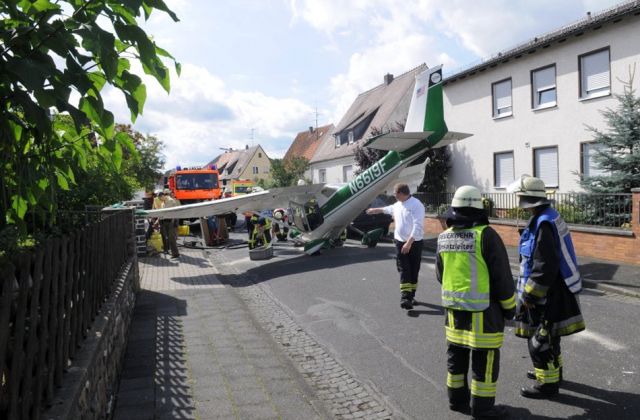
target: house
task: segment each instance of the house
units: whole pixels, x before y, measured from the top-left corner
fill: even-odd
[[[310,161],[310,170],[313,183],[340,183],[347,182],[353,179],[356,163],[354,157],[356,147],[371,136],[371,130],[376,129],[383,132],[396,129],[398,124],[404,125],[406,120],[415,82],[415,76],[427,67],[423,64],[395,78],[390,74],[384,75],[384,82],[368,91],[361,93],[355,100],[333,131],[333,136],[319,144],[315,153]]]
[[[310,161],[313,157],[319,145],[327,141],[330,141],[334,128],[333,124],[327,125],[315,128],[311,127],[307,130],[301,132],[297,134],[293,142],[287,151],[283,159],[285,161],[286,161],[295,157],[303,157]],[[304,173],[305,178],[312,180],[312,174],[310,169]]]
[[[629,80],[629,71],[637,62],[636,81],[640,79],[640,11],[640,2],[632,1],[617,6],[537,37],[496,55],[481,63],[446,77],[444,81],[444,110],[447,121],[455,121],[456,128],[474,135],[452,146],[452,168],[449,174],[448,188],[451,192],[461,185],[472,184],[487,192],[500,192],[523,173],[541,177],[547,186],[559,192],[581,191],[579,177],[602,173],[593,160],[593,151],[599,146],[593,143],[593,134],[586,130],[587,125],[606,131],[607,127],[601,111],[607,108],[615,109],[618,103],[612,94],[623,93],[624,82]]]
[[[222,186],[226,186],[230,180],[245,179],[253,180],[255,182],[262,180],[266,181],[271,179],[270,168],[270,160],[260,145],[251,147],[247,146],[243,149],[236,150],[230,149],[213,159],[208,165],[216,165],[220,173],[220,179]]]

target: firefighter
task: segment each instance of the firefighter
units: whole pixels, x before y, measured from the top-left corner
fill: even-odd
[[[579,332],[585,329],[585,323],[581,311],[577,294],[582,290],[582,279],[577,267],[577,261],[568,227],[558,212],[551,207],[551,202],[547,199],[545,184],[541,179],[529,176],[522,176],[518,193],[520,207],[532,213],[526,228],[522,233],[519,246],[520,260],[520,274],[518,282],[518,305],[515,334],[527,339],[529,352],[535,369],[526,373],[528,377],[537,381],[532,387],[523,387],[520,392],[523,397],[541,399],[558,394],[562,376],[562,358],[560,346],[560,337]]]
[[[260,246],[268,247],[271,242],[271,222],[267,218],[254,215],[251,220],[253,227],[253,232],[251,237],[248,243],[250,250],[256,248]]]
[[[289,230],[288,225],[288,217],[286,211],[282,208],[278,208],[273,211],[273,218],[279,222],[273,223],[272,230],[274,236],[275,236],[279,242],[287,241],[288,234]],[[282,228],[280,225],[279,221],[282,223]]]
[[[479,190],[472,186],[462,186],[456,191],[446,217],[447,230],[438,236],[436,263],[436,276],[442,287],[442,300],[445,311],[445,329],[447,344],[447,388],[450,410],[469,413],[476,419],[501,418],[508,414],[503,406],[494,406],[499,368],[500,349],[502,345],[505,319],[512,319],[515,313],[515,291],[506,249],[499,235],[490,227]],[[471,379],[469,387],[468,372],[471,360]]]

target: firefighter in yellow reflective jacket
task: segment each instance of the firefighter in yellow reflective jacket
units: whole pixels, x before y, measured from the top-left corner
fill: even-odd
[[[255,215],[251,217],[251,221],[253,228],[251,237],[248,242],[249,249],[253,249],[260,246],[268,247],[271,243],[271,222],[266,218]]]
[[[513,318],[515,311],[515,290],[506,249],[499,235],[490,226],[479,189],[471,186],[461,186],[456,192],[446,216],[447,230],[439,235],[436,262],[436,273],[438,281],[442,284],[442,300],[445,311],[445,326],[448,362],[447,387],[450,409],[465,413],[471,412],[474,419],[501,418],[507,415],[505,407],[495,405],[496,388],[499,370],[500,349],[502,345],[505,320]],[[471,377],[470,386],[467,376],[471,360]]]

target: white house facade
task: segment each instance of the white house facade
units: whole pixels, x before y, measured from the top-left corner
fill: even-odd
[[[638,89],[640,77],[640,3],[635,1],[613,8],[537,38],[445,79],[444,94],[445,117],[451,130],[467,132],[474,135],[452,146],[452,167],[447,181],[450,192],[462,185],[471,184],[486,192],[499,192],[523,173],[541,177],[549,188],[562,192],[582,191],[579,182],[581,174],[592,175],[600,172],[592,158],[594,147],[593,134],[586,129],[586,125],[607,131],[606,122],[600,112],[607,108],[615,109],[618,103],[612,94],[622,93],[631,71],[637,64],[634,87]]]

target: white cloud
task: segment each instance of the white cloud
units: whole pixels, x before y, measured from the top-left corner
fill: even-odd
[[[245,92],[228,89],[222,80],[200,66],[184,63],[181,77],[172,75],[171,94],[167,95],[155,80],[145,76],[144,80],[147,87],[147,98],[143,116],[139,117],[134,127],[143,133],[155,135],[164,142],[168,168],[179,164],[184,166],[204,164],[219,154],[221,147],[243,148],[247,145],[251,146],[251,130],[254,129],[254,143],[262,146],[270,157],[281,157],[298,131],[302,130],[313,109],[296,99],[271,97],[257,91]],[[105,93],[106,106],[116,114],[116,122],[129,121],[129,113],[120,93],[112,89]]]

